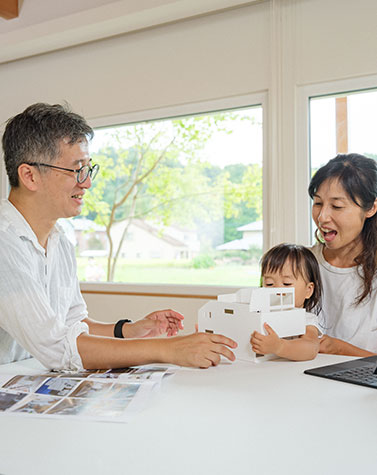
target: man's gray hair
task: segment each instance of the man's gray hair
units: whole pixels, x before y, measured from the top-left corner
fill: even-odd
[[[91,140],[94,134],[92,129],[83,117],[72,112],[68,105],[37,103],[26,108],[23,112],[8,120],[2,140],[5,165],[11,187],[19,187],[18,168],[22,163],[40,162],[47,161],[52,164],[58,157],[60,150],[60,142],[64,139],[71,145],[84,140]]]

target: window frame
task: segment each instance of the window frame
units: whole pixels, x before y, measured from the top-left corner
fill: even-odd
[[[267,92],[262,92],[188,104],[183,104],[150,110],[146,110],[86,119],[92,128],[116,126],[152,120],[167,119],[176,117],[210,113],[246,107],[262,106],[263,126],[263,192],[262,201],[264,229],[268,229],[269,218],[268,187],[268,171],[270,158],[268,147],[268,132],[267,127],[268,121]],[[80,286],[83,293],[102,293],[118,295],[134,295],[156,297],[173,297],[206,299],[215,297],[221,293],[232,292],[240,287],[232,286],[174,284],[163,284],[103,282],[89,283],[80,281]],[[267,249],[269,245],[269,233],[263,232],[263,250]]]

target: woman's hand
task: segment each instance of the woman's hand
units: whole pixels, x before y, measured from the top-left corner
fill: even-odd
[[[142,319],[135,322],[123,325],[123,334],[125,338],[146,338],[158,336],[165,334],[169,337],[177,335],[178,331],[183,329],[183,322],[184,316],[173,310],[170,309],[166,310],[156,311],[151,313]]]

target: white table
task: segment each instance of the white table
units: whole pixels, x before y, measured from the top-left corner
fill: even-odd
[[[258,364],[246,363],[224,364],[208,370],[182,369],[172,378],[163,382],[162,390],[152,400],[146,409],[127,424],[87,422],[71,420],[50,420],[27,417],[0,416],[0,473],[5,475],[26,474],[145,474],[157,475],[214,474],[298,474],[302,475],[377,474],[377,390],[318,378],[302,374],[304,369],[343,361],[349,358],[336,356],[320,355],[311,362],[296,363],[283,360],[265,362]],[[0,366],[0,372],[26,373],[38,363],[31,361]]]

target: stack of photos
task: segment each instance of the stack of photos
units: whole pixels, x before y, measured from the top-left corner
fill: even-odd
[[[126,422],[136,413],[144,408],[152,392],[159,388],[163,377],[174,374],[174,366],[147,366],[109,370],[86,371],[74,372],[51,372],[34,375],[0,375],[0,414],[30,415],[54,418],[71,417],[101,421]]]

